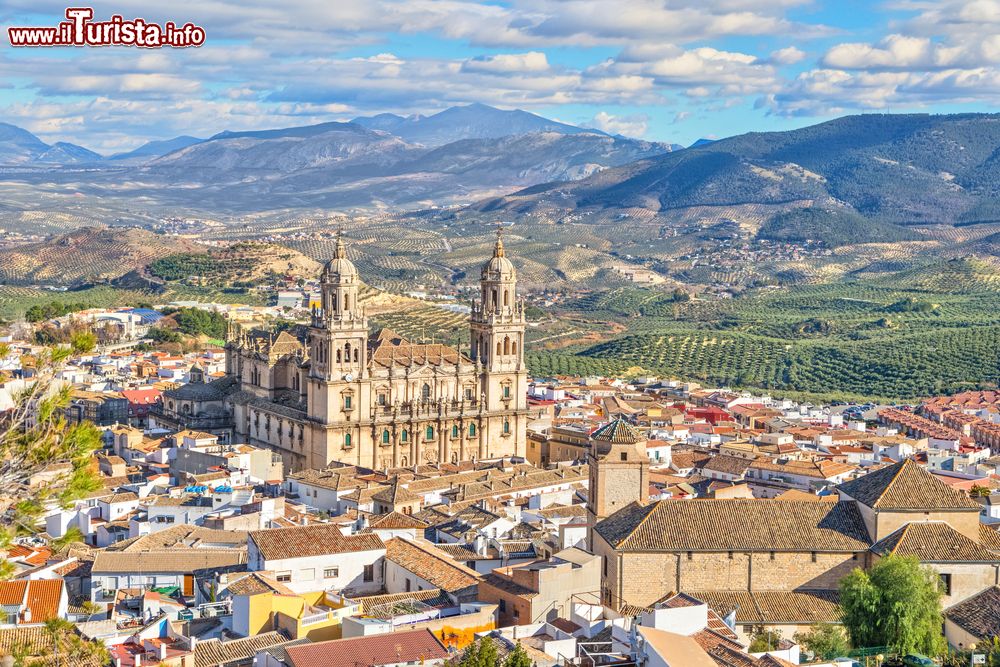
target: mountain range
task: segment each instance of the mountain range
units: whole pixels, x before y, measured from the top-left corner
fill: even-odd
[[[641,208],[657,214],[693,206],[780,205],[793,203],[821,208],[830,214],[822,226],[834,220],[855,225],[866,220],[879,224],[892,241],[898,227],[943,224],[965,224],[1000,221],[1000,115],[984,114],[938,115],[852,115],[793,131],[743,134],[611,168],[577,181],[545,184],[471,206],[473,212],[563,215],[572,212]]]
[[[131,152],[102,159],[95,154],[62,160],[63,168],[29,174],[33,183],[71,184],[79,191],[105,198],[116,197],[141,198],[152,203],[214,210],[243,211],[286,207],[415,208],[457,204],[550,181],[581,179],[601,170],[669,152],[677,146],[633,139],[552,121],[524,111],[503,111],[483,105],[468,105],[425,117],[382,116],[280,129],[222,132],[204,140],[186,136],[147,144]],[[42,156],[56,151],[25,131],[11,126],[10,164],[38,167]],[[86,165],[85,177],[72,167]]]

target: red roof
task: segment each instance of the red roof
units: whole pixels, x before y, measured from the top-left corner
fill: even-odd
[[[151,404],[157,402],[161,399],[161,390],[152,387],[146,388],[120,391],[122,395],[132,404]]]
[[[384,665],[445,659],[450,655],[438,639],[427,629],[399,632],[286,647],[289,663],[294,667],[355,667],[359,665],[374,667]]]

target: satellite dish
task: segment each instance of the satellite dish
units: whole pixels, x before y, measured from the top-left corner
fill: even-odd
[[[344,376],[344,380],[348,382],[351,382],[353,379],[353,375],[350,373],[349,373]]]

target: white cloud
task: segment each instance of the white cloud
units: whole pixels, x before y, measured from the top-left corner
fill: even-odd
[[[641,137],[647,132],[649,116],[645,114],[638,114],[623,116],[616,116],[600,110],[585,126],[593,127],[610,134],[618,134],[631,137]]]
[[[545,53],[534,51],[520,54],[500,54],[476,57],[465,61],[462,65],[463,71],[478,72],[502,73],[521,72],[541,72],[549,69],[549,64]]]
[[[807,54],[800,49],[794,46],[790,46],[772,52],[769,57],[770,62],[779,65],[789,65],[797,63],[805,59]]]

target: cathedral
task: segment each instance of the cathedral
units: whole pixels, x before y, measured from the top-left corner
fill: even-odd
[[[323,467],[333,461],[379,469],[426,463],[525,455],[527,413],[527,385],[523,351],[525,332],[524,303],[517,297],[515,268],[505,254],[502,237],[498,236],[492,258],[482,267],[479,298],[473,302],[470,320],[471,347],[467,353],[440,343],[413,343],[387,328],[371,332],[363,306],[359,302],[360,277],[340,238],[334,256],[322,269],[320,306],[314,308],[303,337],[231,327],[226,344],[226,378],[200,385],[195,382],[165,393],[159,421],[176,427],[199,428],[199,418],[224,424],[233,441],[268,447],[282,457],[286,471]]]

